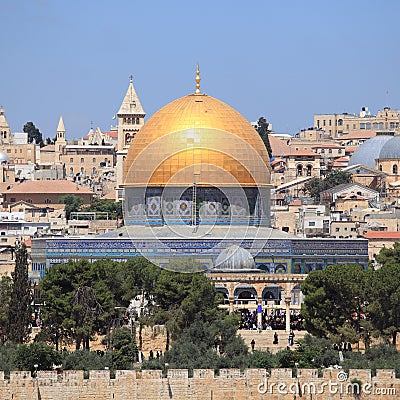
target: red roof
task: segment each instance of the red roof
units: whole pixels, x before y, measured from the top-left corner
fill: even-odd
[[[302,204],[300,199],[296,199],[289,204],[291,206],[301,206]]]
[[[290,147],[288,145],[286,140],[280,139],[276,137],[269,135],[269,140],[273,156],[280,156],[290,151]]]
[[[367,239],[400,239],[400,232],[396,231],[371,231],[363,235]]]
[[[292,152],[285,154],[285,157],[298,156],[307,156],[320,157],[320,155],[312,151],[305,149],[300,149],[298,150],[293,150]]]
[[[107,135],[113,138],[118,138],[118,131],[111,131],[109,132],[103,132],[103,134]]]
[[[64,180],[38,180],[34,181],[25,181],[19,184],[16,184],[10,189],[5,192],[7,194],[16,194],[41,193],[46,194],[44,193],[75,194],[94,194],[91,190],[86,187],[78,185],[70,181]]]
[[[343,136],[336,138],[336,140],[340,140],[359,139],[368,139],[373,137],[376,136],[376,132],[374,131],[370,131],[366,130],[365,132],[353,132],[348,134],[344,134]]]

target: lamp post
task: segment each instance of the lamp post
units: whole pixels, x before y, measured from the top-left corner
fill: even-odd
[[[359,296],[355,296],[355,298],[357,301],[357,307],[356,324],[358,337],[357,338],[357,349],[358,353],[360,351],[359,344],[360,339],[359,334],[360,336],[360,300]]]
[[[38,364],[34,364],[34,377],[37,378],[37,374]]]

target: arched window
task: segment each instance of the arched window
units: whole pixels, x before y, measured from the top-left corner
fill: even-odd
[[[382,171],[383,170],[382,165],[379,165],[379,171]]]
[[[74,174],[73,167],[70,167],[70,175],[72,176]]]
[[[344,120],[340,119],[338,121],[338,126],[342,126],[343,125],[343,121]]]
[[[297,176],[303,176],[303,167],[301,164],[297,166]]]
[[[84,161],[84,158],[81,158],[81,162],[83,165]]]
[[[398,173],[398,169],[397,165],[393,165],[393,169],[391,170],[393,170],[393,174],[397,175]]]
[[[306,171],[307,176],[311,176],[312,172],[312,165],[307,165],[307,173]]]

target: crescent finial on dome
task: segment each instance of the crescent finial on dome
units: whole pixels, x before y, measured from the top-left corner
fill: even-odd
[[[197,62],[196,71],[196,80],[195,78],[196,84],[196,90],[195,92],[196,94],[201,93],[200,88],[200,79],[201,81],[200,74],[199,65]]]

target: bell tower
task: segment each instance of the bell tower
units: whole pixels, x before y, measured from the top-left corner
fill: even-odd
[[[0,144],[9,144],[10,142],[10,128],[6,118],[4,109],[0,106]]]
[[[131,74],[128,89],[117,114],[118,143],[117,158],[117,188],[118,198],[123,197],[119,194],[122,192],[121,188],[123,184],[123,165],[129,148],[136,134],[143,125],[144,123],[145,113],[133,85],[133,78]]]

